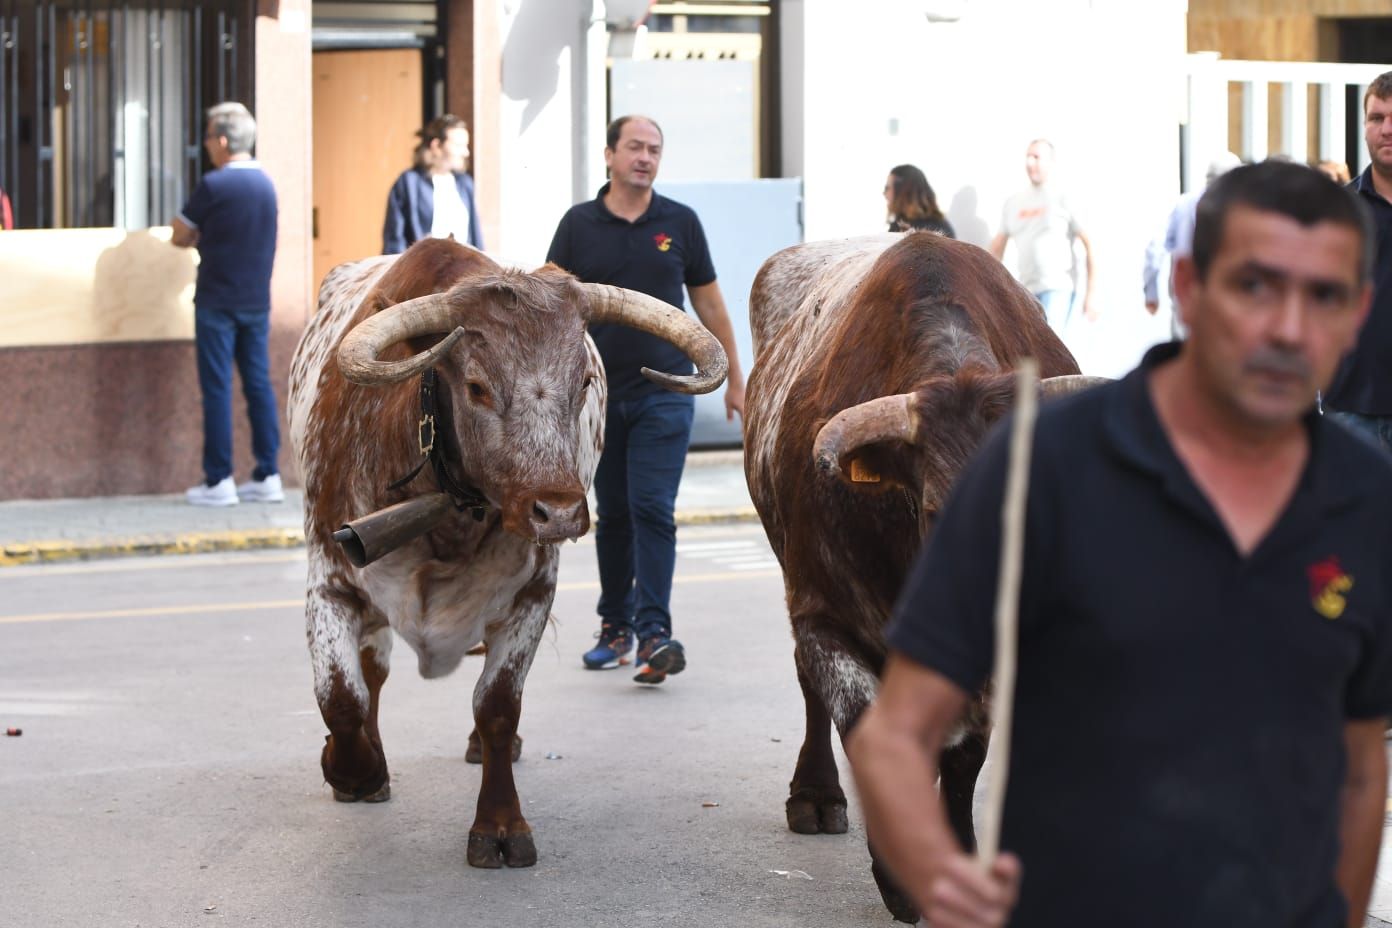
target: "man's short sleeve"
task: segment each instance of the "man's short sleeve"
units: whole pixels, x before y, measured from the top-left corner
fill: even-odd
[[[991,673],[994,649],[994,605],[1001,533],[1000,520],[1008,447],[1006,426],[998,427],[961,476],[913,568],[898,601],[888,633],[890,646],[910,659],[945,676],[969,694],[978,691]]]
[[[211,190],[205,177],[198,183],[186,204],[178,216],[192,228],[197,229],[203,225],[211,211],[213,204],[213,198]]]
[[[705,286],[715,281],[717,277],[703,228],[698,218],[693,212],[691,218],[690,243],[684,274],[684,283],[689,287]]]
[[[1374,631],[1367,643],[1361,659],[1345,690],[1345,716],[1350,719],[1371,719],[1384,716],[1392,716],[1392,616],[1382,614],[1374,617]],[[1392,564],[1382,575],[1392,577]]]

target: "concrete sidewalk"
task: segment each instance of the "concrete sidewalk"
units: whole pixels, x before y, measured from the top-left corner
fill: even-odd
[[[145,554],[165,554],[296,547],[304,544],[301,491],[288,489],[284,504],[241,504],[223,509],[189,506],[181,494],[175,495],[0,502],[0,566]],[[689,455],[676,503],[678,525],[727,521],[751,521],[757,519],[745,485],[741,451],[694,451]]]

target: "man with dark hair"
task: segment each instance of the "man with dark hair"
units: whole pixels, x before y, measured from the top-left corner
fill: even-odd
[[[599,642],[581,658],[588,669],[609,669],[628,663],[637,636],[638,683],[656,684],[686,667],[684,648],[673,636],[669,603],[675,556],[674,503],[691,437],[694,397],[667,391],[642,376],[641,369],[686,374],[692,363],[669,343],[626,326],[601,325],[589,329],[607,370],[608,400],[603,452],[594,480],[597,505],[596,546],[601,581]],[[683,285],[697,316],[722,344],[730,364],[725,401],[727,418],[743,412],[744,384],[733,331],[699,219],[692,210],[653,191],[663,149],[662,131],[651,118],[625,115],[609,124],[604,155],[611,177],[594,200],[573,206],[561,219],[546,257],[583,281],[613,285],[645,293],[681,308]]]
[[[229,506],[245,501],[278,502],[284,498],[277,462],[279,443],[278,406],[270,379],[268,347],[271,276],[277,236],[277,200],[273,184],[252,156],[256,127],[252,114],[241,103],[223,103],[209,109],[204,144],[215,169],[201,179],[182,211],[172,221],[174,246],[197,248],[200,256],[195,293],[195,335],[204,420],[203,483],[187,489],[187,501],[196,506]],[[232,371],[234,363],[241,377],[251,428],[255,467],[249,481],[237,486],[233,481]]]
[[[1382,73],[1370,84],[1364,98],[1364,129],[1370,164],[1350,185],[1372,213],[1376,227],[1377,258],[1374,276],[1374,301],[1370,316],[1359,337],[1357,345],[1346,360],[1322,405],[1327,412],[1392,451],[1392,72]]]
[[[1019,615],[1019,671],[1001,856],[989,873],[959,847],[933,794],[937,753],[993,669],[994,607],[1009,426],[1001,425],[963,473],[902,593],[888,637],[892,650],[878,699],[847,742],[875,848],[933,925],[1100,926],[1223,928],[1362,926],[1376,867],[1388,777],[1382,734],[1392,702],[1392,460],[1314,412],[1315,399],[1354,340],[1371,302],[1366,215],[1352,194],[1304,165],[1268,162],[1235,169],[1214,182],[1198,207],[1193,256],[1178,260],[1174,285],[1190,338],[1154,348],[1125,379],[1047,405],[1040,411],[1030,468]]]

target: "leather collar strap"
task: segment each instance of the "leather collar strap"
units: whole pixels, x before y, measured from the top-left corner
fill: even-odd
[[[450,496],[457,510],[469,509],[475,520],[482,521],[489,502],[477,488],[458,481],[449,473],[444,445],[437,423],[437,403],[436,396],[438,381],[436,370],[432,367],[422,372],[420,382],[420,403],[421,417],[418,424],[418,444],[422,459],[408,474],[389,485],[388,490],[397,490],[409,484],[424,468],[427,463],[431,464],[441,490]]]

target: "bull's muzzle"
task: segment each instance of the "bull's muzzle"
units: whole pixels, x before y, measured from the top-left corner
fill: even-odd
[[[518,501],[516,506],[509,506],[504,518],[505,526],[508,530],[541,544],[548,544],[577,539],[589,530],[590,521],[586,496],[580,492],[552,492],[536,494]]]

